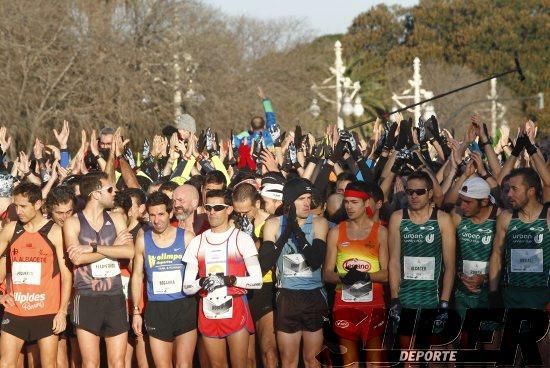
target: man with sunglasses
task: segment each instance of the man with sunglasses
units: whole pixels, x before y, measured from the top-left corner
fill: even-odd
[[[433,189],[433,182],[427,173],[420,171],[412,173],[408,178],[405,192],[407,196],[408,208],[394,212],[390,218],[389,229],[389,248],[390,252],[389,273],[389,279],[391,294],[391,303],[389,313],[395,324],[399,322],[402,308],[413,309],[430,309],[434,310],[433,326],[432,331],[438,334],[443,328],[448,318],[448,303],[450,299],[455,275],[455,248],[456,238],[455,227],[449,214],[439,210],[432,205]],[[440,280],[442,276],[442,286],[440,290]]]
[[[230,224],[229,217],[233,211],[230,195],[224,190],[211,190],[206,193],[204,208],[212,228],[193,239],[186,250],[182,260],[186,265],[183,290],[185,294],[190,295],[199,292],[198,326],[210,364],[215,367],[226,366],[229,360],[234,367],[245,367],[247,363],[247,355],[249,336],[255,331],[246,296],[247,289],[260,289],[262,285],[262,276],[255,244],[251,237]],[[226,354],[227,344],[229,348],[229,359]]]
[[[85,175],[80,182],[80,193],[87,201],[83,210],[65,221],[63,230],[68,255],[74,266],[73,277],[75,291],[71,311],[71,321],[76,328],[83,366],[99,366],[100,358],[99,342],[101,337],[105,337],[108,364],[112,367],[124,367],[128,329],[128,316],[118,260],[133,258],[134,248],[131,234],[127,230],[125,218],[120,214],[107,212],[114,204],[114,188],[105,173]]]
[[[288,181],[283,188],[283,201],[285,208],[285,215],[269,219],[264,226],[263,243],[260,249],[260,262],[264,273],[276,266],[277,286],[275,326],[278,347],[281,354],[282,367],[298,367],[300,348],[303,339],[303,356],[306,366],[311,367],[320,366],[316,356],[321,350],[323,341],[323,325],[328,319],[328,304],[323,282],[321,268],[325,257],[328,222],[322,217],[314,217],[311,212],[312,186],[307,180],[295,178]]]

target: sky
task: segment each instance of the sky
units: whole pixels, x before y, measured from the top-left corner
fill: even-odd
[[[225,13],[232,15],[245,15],[262,19],[271,19],[291,16],[306,20],[317,36],[326,34],[345,33],[355,17],[362,12],[377,4],[382,3],[389,5],[398,4],[404,6],[410,6],[418,4],[418,0],[403,0],[391,1],[369,0],[342,0],[338,1],[318,0],[273,0],[269,1],[263,0],[203,0],[203,2],[221,10]]]

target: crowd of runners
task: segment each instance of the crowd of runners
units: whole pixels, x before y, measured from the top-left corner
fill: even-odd
[[[32,153],[9,157],[9,127],[0,128],[0,212],[2,217],[0,275],[3,311],[0,340],[0,367],[99,367],[101,363],[113,367],[278,367],[319,367],[318,355],[331,341],[342,348],[344,364],[383,360],[383,350],[364,351],[361,347],[379,347],[389,324],[398,327],[409,310],[429,310],[434,334],[444,330],[452,309],[463,319],[470,308],[528,308],[549,311],[550,243],[549,221],[550,173],[545,154],[536,144],[537,127],[531,120],[521,124],[516,135],[503,126],[498,139],[492,138],[478,115],[464,123],[466,133],[461,138],[440,127],[435,116],[415,122],[398,114],[375,123],[368,138],[329,126],[321,140],[297,127],[283,132],[272,108],[271,101],[260,93],[265,115],[252,118],[249,130],[240,133],[199,131],[192,116],[185,114],[133,153],[121,130],[106,127],[97,132],[82,131],[79,151],[68,152],[68,136],[77,133],[68,121],[51,134],[36,137]],[[406,347],[411,336],[399,336],[401,346]],[[500,327],[487,324],[496,333]]]

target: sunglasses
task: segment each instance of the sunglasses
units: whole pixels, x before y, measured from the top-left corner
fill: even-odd
[[[110,186],[106,187],[102,187],[101,189],[95,190],[100,192],[102,191],[106,191],[110,194],[112,194],[114,190],[113,186]]]
[[[425,188],[421,188],[423,189],[407,189],[404,191],[408,194],[407,195],[411,196],[414,194],[418,195],[416,196],[421,196],[427,193],[428,190]]]
[[[216,212],[222,211],[223,210],[228,207],[229,207],[229,205],[223,204],[206,204],[205,203],[204,208],[207,213],[209,213],[213,210]]]

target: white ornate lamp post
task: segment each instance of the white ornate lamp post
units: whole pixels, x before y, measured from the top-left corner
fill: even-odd
[[[420,61],[418,57],[416,57],[413,62],[413,79],[408,81],[411,88],[404,90],[401,95],[393,94],[392,99],[400,109],[408,105],[402,102],[402,100],[412,100],[416,104],[424,99],[428,99],[434,96],[433,92],[421,88],[422,84],[422,80],[420,72]],[[409,109],[407,111],[414,111],[414,125],[418,124],[418,121],[422,114],[422,105],[416,105],[413,110]],[[424,111],[426,116],[436,115],[432,104],[425,104]],[[394,108],[391,110],[395,110],[398,108]]]
[[[334,49],[335,51],[335,61],[334,66],[329,68],[330,71],[333,76],[326,79],[319,85],[314,83],[311,88],[321,99],[336,106],[337,120],[337,126],[340,130],[344,128],[344,121],[343,117],[352,115],[359,117],[364,113],[364,109],[361,103],[361,98],[358,96],[353,100],[360,88],[360,83],[351,81],[351,79],[343,76],[346,70],[342,60],[342,47],[340,41],[336,41]],[[314,99],[309,109],[310,113],[315,117],[319,116],[320,112],[320,108],[317,103],[317,99]],[[336,89],[334,101],[321,92],[324,89]],[[335,78],[335,82],[332,86],[328,84]]]

